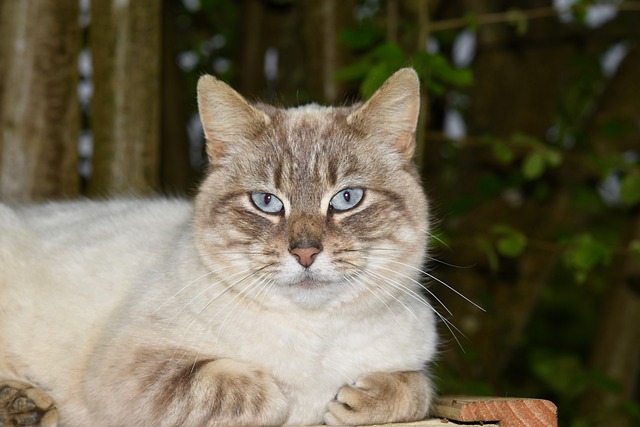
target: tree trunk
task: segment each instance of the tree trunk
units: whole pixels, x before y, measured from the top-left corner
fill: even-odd
[[[348,53],[345,45],[339,41],[339,35],[341,30],[350,24],[352,13],[351,13],[356,3],[350,0],[346,1],[340,0],[311,1],[307,0],[301,3],[304,7],[304,19],[303,34],[305,46],[308,79],[307,84],[312,98],[327,103],[335,103],[344,93],[346,85],[333,78],[338,70],[346,65]]]
[[[265,7],[264,2],[260,0],[243,0],[239,8],[240,13],[239,18],[239,30],[237,35],[239,48],[237,60],[238,66],[238,79],[236,87],[242,94],[259,94],[265,86],[264,67],[264,57],[263,34]]]
[[[80,47],[79,6],[77,0],[0,0],[0,199],[17,202],[75,196],[79,190],[79,179],[77,171],[77,144],[80,126],[77,93],[78,74],[77,59]]]
[[[161,14],[162,2],[125,2],[114,0],[95,0],[92,4],[92,25],[90,31],[90,40],[94,69],[94,97],[92,102],[91,127],[94,137],[94,154],[93,173],[89,181],[89,195],[147,194],[158,190],[159,180],[160,102],[160,54]]]
[[[621,427],[631,426],[630,421],[623,408],[629,402],[637,401],[636,391],[640,373],[640,310],[640,256],[629,253],[616,266],[617,273],[612,274],[612,282],[604,300],[604,306],[600,314],[600,324],[594,340],[590,364],[594,371],[615,382],[617,386],[615,390],[601,388],[588,390],[582,401],[583,413],[590,416],[594,426]],[[640,213],[631,222],[627,235],[632,239],[640,239]]]
[[[429,97],[424,84],[421,88],[420,99],[420,113],[417,127],[415,160],[420,171],[423,171],[425,166],[426,138],[426,134],[429,124],[431,112],[429,106]],[[426,50],[427,45],[430,35],[430,9],[433,9],[437,1],[432,0],[428,2],[419,0],[413,5],[416,13],[417,29],[417,51],[422,52]]]

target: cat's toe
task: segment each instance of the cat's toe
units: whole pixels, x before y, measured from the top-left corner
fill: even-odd
[[[15,381],[0,381],[0,427],[28,426],[47,427],[54,427],[58,425],[58,415],[53,400],[43,391],[26,383]]]
[[[414,421],[426,416],[433,394],[429,379],[421,372],[395,372],[393,373],[373,373],[362,376],[352,385],[346,385],[340,388],[334,401],[330,402],[324,420],[327,425],[351,425]]]
[[[371,400],[365,391],[354,386],[347,385],[342,387],[334,400],[329,403],[328,410],[323,418],[326,425],[344,425],[367,424],[370,420],[371,413],[367,408],[371,409]]]

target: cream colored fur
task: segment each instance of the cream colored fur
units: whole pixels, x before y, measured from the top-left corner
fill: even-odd
[[[205,75],[199,85],[199,102],[212,168],[195,201],[126,199],[98,202],[53,203],[29,207],[0,207],[0,382],[16,381],[34,386],[54,398],[61,426],[94,426],[310,424],[314,423],[351,424],[412,420],[426,416],[434,392],[426,372],[437,344],[433,311],[420,295],[419,272],[424,258],[428,225],[427,204],[410,160],[418,108],[418,82],[413,70],[401,70],[365,105],[346,108],[306,107],[289,111],[251,105],[225,84]],[[362,202],[350,211],[336,212],[328,203],[339,190],[357,187],[366,189]],[[273,194],[283,201],[284,211],[278,215],[261,212],[251,203],[248,191]],[[294,244],[314,240],[323,246],[310,268],[303,267],[290,252]]]

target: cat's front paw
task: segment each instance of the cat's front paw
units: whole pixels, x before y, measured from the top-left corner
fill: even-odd
[[[274,378],[265,372],[247,364],[230,359],[220,359],[206,365],[199,373],[200,384],[195,386],[202,391],[206,390],[212,398],[209,403],[214,406],[209,409],[214,415],[216,422],[225,425],[282,425],[288,417],[289,411],[289,402]]]
[[[186,363],[171,370],[164,369],[157,383],[147,389],[146,397],[154,398],[150,405],[137,405],[144,412],[151,407],[152,411],[143,423],[150,425],[172,426],[176,425],[191,426],[234,426],[283,425],[289,416],[289,401],[275,379],[267,373],[254,366],[228,358],[221,358],[191,363]]]
[[[351,425],[414,421],[426,417],[433,397],[433,391],[430,381],[423,372],[373,373],[361,377],[352,385],[346,385],[340,388],[335,400],[329,403],[328,410],[324,417],[324,422],[329,425]]]
[[[26,383],[15,381],[6,381],[0,380],[0,426],[4,427],[25,426],[54,427],[58,425],[58,414],[52,399],[43,391]]]

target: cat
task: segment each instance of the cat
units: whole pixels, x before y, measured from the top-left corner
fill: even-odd
[[[355,425],[418,420],[427,416],[435,393],[428,371],[438,343],[434,310],[422,295],[419,279],[425,258],[430,217],[426,198],[412,160],[419,107],[419,79],[411,68],[395,72],[367,102],[343,107],[305,106],[287,109],[248,102],[228,85],[207,74],[198,81],[198,104],[207,144],[210,168],[194,200],[164,199],[54,202],[31,206],[0,206],[0,425],[85,426],[217,426],[303,424]]]

